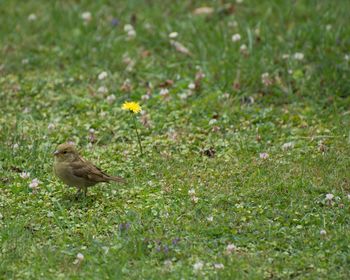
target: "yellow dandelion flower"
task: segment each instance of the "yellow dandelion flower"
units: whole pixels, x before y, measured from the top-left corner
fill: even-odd
[[[138,114],[141,110],[141,106],[136,102],[126,102],[122,105],[122,109],[125,110],[127,110],[132,112],[136,114],[137,112]]]

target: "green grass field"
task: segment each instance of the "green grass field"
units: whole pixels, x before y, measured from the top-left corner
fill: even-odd
[[[289,1],[285,0],[204,1],[137,0],[121,1],[24,1],[2,0],[0,7],[0,279],[350,279],[350,54],[349,1],[313,0]],[[128,181],[126,185],[101,184],[89,189],[88,197],[74,200],[75,189],[66,187],[52,173],[53,153],[57,144],[74,141],[84,156],[111,174],[123,176]],[[141,157],[131,113],[121,110],[124,101],[139,102],[144,112],[136,116],[144,153]]]

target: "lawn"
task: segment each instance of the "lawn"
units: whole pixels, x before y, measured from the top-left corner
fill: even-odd
[[[87,1],[2,0],[0,4],[0,221],[0,279],[350,279],[350,30],[348,18],[350,2],[326,0],[274,1],[249,0],[239,1],[173,1],[167,0]],[[83,155],[110,174],[125,177],[127,184],[101,184],[89,189],[88,197],[75,199],[75,189],[66,186],[53,175],[53,153],[57,144],[73,141]],[[135,114],[122,110],[125,101],[140,102],[143,112]],[[141,155],[135,129],[135,119],[144,151]]]

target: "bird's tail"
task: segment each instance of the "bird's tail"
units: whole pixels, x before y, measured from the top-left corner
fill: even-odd
[[[110,176],[108,177],[109,181],[114,181],[120,183],[126,183],[126,180],[124,178],[117,176]]]

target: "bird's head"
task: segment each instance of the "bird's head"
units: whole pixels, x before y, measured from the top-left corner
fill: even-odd
[[[54,154],[53,152],[56,161],[61,162],[72,162],[79,158],[79,155],[74,145],[67,143],[63,143],[65,144],[60,144],[54,152]]]

